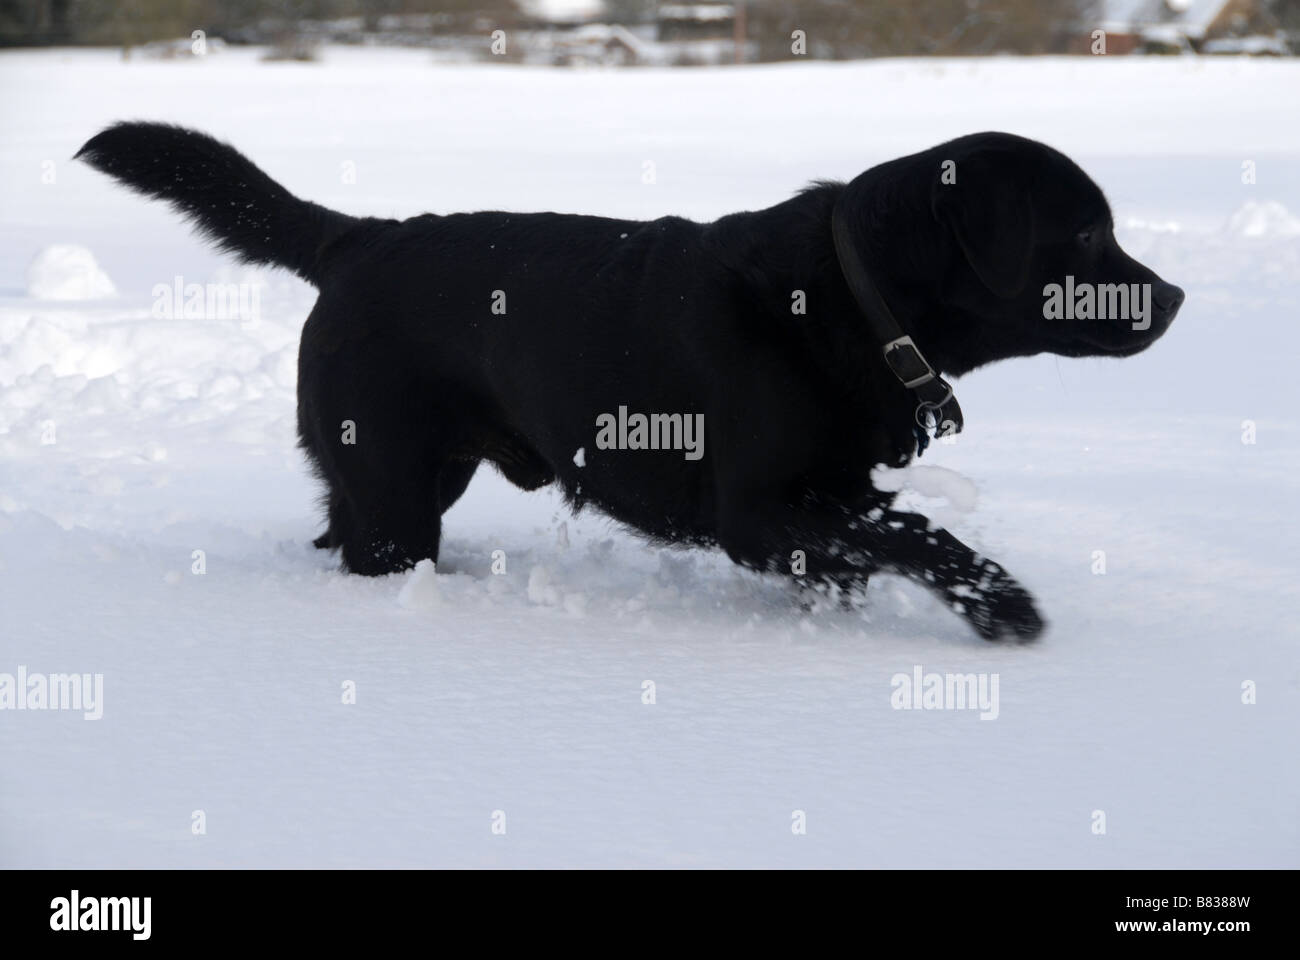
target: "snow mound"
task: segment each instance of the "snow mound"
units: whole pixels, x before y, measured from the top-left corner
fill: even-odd
[[[1273,201],[1260,202],[1250,201],[1241,206],[1229,219],[1226,225],[1227,232],[1233,236],[1255,238],[1300,236],[1300,219],[1294,216],[1280,203]]]
[[[34,299],[63,301],[100,299],[116,296],[116,290],[108,275],[101,269],[90,250],[79,245],[61,244],[47,247],[39,253],[27,269],[27,294]]]
[[[971,513],[978,503],[978,488],[972,480],[953,470],[942,467],[913,465],[905,473],[905,485],[926,497],[947,499],[953,508],[963,513]]]
[[[398,595],[398,604],[404,608],[416,610],[427,610],[435,608],[440,604],[441,597],[438,585],[435,565],[432,560],[425,559],[418,562],[408,575]]]
[[[545,566],[537,565],[530,570],[527,588],[528,599],[535,605],[556,606],[562,602],[563,595],[559,589],[552,584],[552,572]]]

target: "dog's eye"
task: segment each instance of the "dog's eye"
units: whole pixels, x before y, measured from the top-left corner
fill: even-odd
[[[1087,246],[1091,244],[1093,234],[1091,230],[1082,230],[1077,235],[1077,240],[1080,245]]]

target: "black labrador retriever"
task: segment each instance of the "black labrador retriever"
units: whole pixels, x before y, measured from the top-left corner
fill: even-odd
[[[491,462],[513,483],[529,491],[558,480],[574,507],[590,504],[659,542],[719,545],[739,564],[847,592],[877,569],[903,574],[934,591],[986,638],[1036,636],[1044,626],[1029,594],[1004,571],[919,515],[897,512],[869,476],[876,465],[901,466],[923,451],[931,433],[961,430],[961,412],[945,379],[990,362],[1047,351],[1068,356],[1127,356],[1145,349],[1169,327],[1184,294],[1120,250],[1101,189],[1066,156],[1040,143],[1003,133],[974,134],[872,168],[847,184],[822,182],[773,207],[702,224],[671,216],[648,222],[562,214],[486,212],[394,220],[346,216],[292,196],[236,150],[199,132],[157,123],[121,123],[93,137],[76,156],[145,195],[167,200],[217,244],[245,261],[287,267],[321,290],[301,338],[298,388],[300,441],[328,488],[328,528],[316,545],[341,549],[345,569],[370,576],[391,573],[438,555],[442,514],[462,495],[481,460]]]

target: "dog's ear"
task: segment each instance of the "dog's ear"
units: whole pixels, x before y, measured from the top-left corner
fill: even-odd
[[[1034,213],[1031,201],[1031,185],[1010,151],[981,150],[962,157],[945,161],[934,173],[931,206],[933,216],[954,238],[965,258],[982,283],[998,297],[1012,298],[1022,290],[1027,280],[1029,261],[1035,241]]]

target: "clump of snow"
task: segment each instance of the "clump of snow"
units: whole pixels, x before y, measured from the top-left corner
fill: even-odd
[[[1300,219],[1290,214],[1286,207],[1275,201],[1249,201],[1242,205],[1229,219],[1226,226],[1227,232],[1233,236],[1255,238],[1300,236]]]
[[[407,609],[424,610],[436,608],[441,603],[441,596],[437,581],[436,566],[432,560],[425,559],[418,562],[408,574],[398,594],[398,604]]]
[[[551,572],[546,566],[537,565],[530,570],[527,588],[528,599],[535,604],[549,606],[558,606],[562,600],[562,593],[553,585]]]
[[[969,513],[975,509],[978,498],[978,488],[972,480],[953,470],[947,468],[925,465],[927,466],[913,466],[905,471],[905,482],[908,487],[925,496],[946,499],[953,508],[963,513]]]
[[[34,299],[69,301],[102,299],[115,296],[116,290],[111,280],[98,264],[90,250],[79,245],[57,244],[46,247],[34,259],[27,269],[27,293]]]

